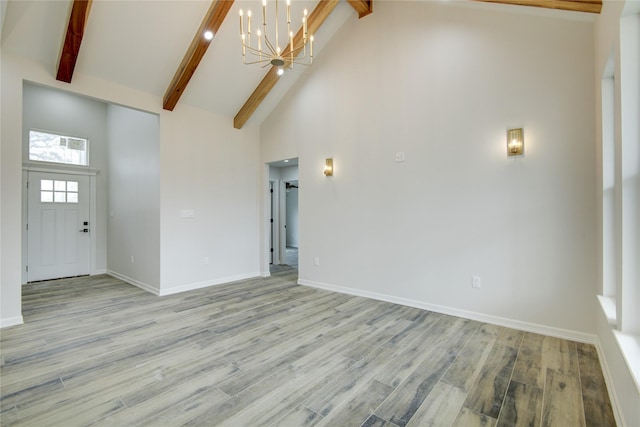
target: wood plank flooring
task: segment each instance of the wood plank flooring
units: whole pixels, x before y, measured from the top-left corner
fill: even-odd
[[[254,279],[160,298],[108,276],[85,277],[32,284],[23,287],[23,314],[26,324],[0,330],[0,424],[4,426],[351,426],[615,426],[595,347],[393,304],[319,290],[296,285],[296,270],[282,269],[268,278]]]

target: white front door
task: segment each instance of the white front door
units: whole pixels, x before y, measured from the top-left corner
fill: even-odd
[[[27,225],[28,245],[27,278],[29,282],[34,281],[76,276],[89,274],[90,248],[90,226],[89,222],[90,206],[90,180],[88,176],[38,172],[29,172],[28,201],[28,221]]]

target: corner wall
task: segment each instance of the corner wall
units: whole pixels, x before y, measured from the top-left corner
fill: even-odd
[[[109,104],[107,112],[109,143],[108,147],[109,169],[108,239],[109,243],[108,261],[109,273],[133,283],[156,294],[160,293],[160,136],[159,116],[117,105]]]
[[[575,339],[595,341],[596,249],[593,57],[593,22],[555,18],[558,14],[525,15],[512,8],[469,6],[423,2],[377,2],[374,14],[344,26],[308,72],[261,127],[263,162],[289,157],[300,157],[300,209],[301,235],[300,283],[397,302]],[[514,159],[506,157],[506,129],[524,126],[526,156]],[[322,173],[325,156],[334,158],[334,177],[327,178]],[[471,287],[473,274],[482,278],[482,289]],[[405,153],[405,162],[395,162],[397,152]]]
[[[162,134],[172,143],[163,143],[161,149],[161,212],[162,248],[161,259],[162,295],[253,277],[260,276],[259,249],[259,206],[259,137],[258,128],[234,129],[231,118],[223,118],[181,103],[173,112],[163,112],[161,119]]]

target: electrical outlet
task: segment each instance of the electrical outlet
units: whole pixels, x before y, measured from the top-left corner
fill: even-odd
[[[316,266],[320,266],[320,261],[319,257],[315,257],[314,260],[315,267]]]
[[[208,256],[205,256],[204,259],[204,265],[208,265],[210,264],[210,260]]]
[[[134,256],[131,256],[130,259],[130,261],[133,265],[134,261]]]
[[[481,280],[480,276],[472,276],[472,287],[475,288],[481,288]]]
[[[397,152],[395,155],[395,161],[398,162],[404,162],[405,160],[405,152]]]

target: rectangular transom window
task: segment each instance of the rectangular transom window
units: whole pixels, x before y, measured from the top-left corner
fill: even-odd
[[[67,164],[84,166],[88,165],[88,139],[67,136],[39,131],[30,130],[29,135],[29,160]]]

